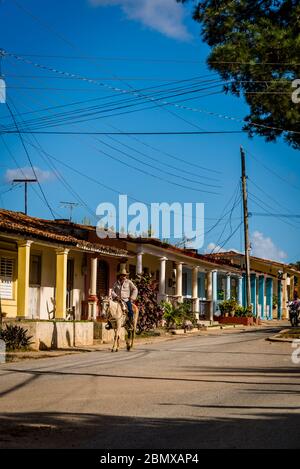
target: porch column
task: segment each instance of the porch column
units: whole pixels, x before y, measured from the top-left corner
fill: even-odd
[[[33,241],[25,241],[18,243],[18,274],[17,297],[17,317],[25,317],[28,315],[29,305],[29,282],[30,260],[30,247]]]
[[[259,276],[258,285],[259,290],[258,295],[258,301],[260,309],[260,318],[263,319],[265,318],[265,300],[264,302],[265,296],[265,279],[264,275],[261,275]]]
[[[199,306],[198,287],[198,267],[193,267],[192,270],[192,292],[193,312],[195,313],[199,313]]]
[[[206,274],[207,284],[207,298],[209,302],[209,320],[212,321],[214,311],[213,296],[213,288],[212,275],[212,271],[208,271]]]
[[[166,298],[166,284],[165,286],[166,278],[166,264],[167,258],[165,257],[161,257],[160,260],[159,282],[159,297],[160,301],[165,300]]]
[[[277,310],[277,317],[278,319],[282,319],[282,280],[280,279],[278,279],[277,292],[278,299]]]
[[[96,320],[97,314],[97,278],[98,258],[96,257],[92,257],[91,259],[91,263],[90,270],[91,268],[90,285],[90,292],[88,300],[89,302],[89,319],[93,319]]]
[[[143,256],[143,252],[138,252],[137,255],[136,272],[137,275],[142,275],[143,271],[143,261],[142,263]]]
[[[268,313],[267,318],[268,319],[270,320],[273,319],[273,279],[271,278],[267,278],[266,281],[266,301]]]
[[[253,273],[251,275],[250,273],[251,287],[251,296],[252,312],[254,316],[256,316],[257,304],[257,294],[256,296],[257,282],[256,275],[257,274]]]
[[[294,300],[295,284],[295,277],[293,274],[290,278],[290,289],[289,300],[292,301]]]
[[[183,263],[181,262],[177,262],[176,265],[176,295],[178,303],[183,301],[182,294],[182,267]]]
[[[284,273],[283,275],[282,288],[282,318],[286,318],[288,317],[287,304],[288,297],[288,293],[287,289],[288,281],[287,273]]]
[[[243,278],[244,277],[240,276],[238,278],[238,298],[237,298],[239,305],[243,306]]]
[[[65,319],[66,315],[66,307],[67,285],[67,260],[69,249],[60,248],[56,250],[56,284],[55,307],[55,319]]]
[[[228,273],[226,275],[226,291],[225,298],[226,300],[230,300],[231,296],[231,275],[232,274]]]

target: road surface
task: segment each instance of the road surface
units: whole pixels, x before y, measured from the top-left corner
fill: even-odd
[[[291,360],[292,346],[288,343],[275,343],[264,340],[275,331],[264,329],[197,335],[146,344],[139,343],[134,351],[128,353],[124,348],[115,354],[107,350],[0,365],[0,448],[43,448],[154,449],[169,448],[173,449],[230,448],[300,448],[300,365],[293,364]]]

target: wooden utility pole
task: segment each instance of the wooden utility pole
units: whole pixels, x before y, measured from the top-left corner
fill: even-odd
[[[27,184],[30,183],[38,182],[36,178],[32,179],[26,178],[23,178],[19,179],[13,179],[13,181],[11,182],[18,183],[24,183],[24,199],[25,211],[25,215],[27,215],[28,211],[28,203],[27,199],[28,195]]]
[[[247,191],[246,181],[247,177],[246,178],[245,157],[245,153],[242,147],[240,147],[241,157],[241,166],[242,174],[241,178],[242,182],[243,206],[244,226],[244,234],[245,254],[246,276],[246,306],[249,307],[251,306],[251,294],[250,271],[250,246],[249,235],[248,214]]]

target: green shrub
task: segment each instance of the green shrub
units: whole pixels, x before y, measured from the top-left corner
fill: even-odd
[[[163,318],[166,322],[166,327],[169,328],[175,327],[176,328],[182,326],[185,320],[189,320],[193,322],[195,316],[191,312],[191,302],[187,301],[180,303],[176,306],[171,303],[167,301],[163,301],[161,304],[164,312],[163,314]]]
[[[252,307],[245,307],[240,305],[236,308],[235,312],[235,316],[238,317],[252,317],[253,315],[252,311]]]
[[[31,341],[32,336],[27,336],[27,330],[21,327],[16,325],[6,324],[4,329],[0,329],[0,339],[4,340],[7,350],[11,350],[26,349],[30,347]]]
[[[136,302],[139,309],[139,315],[137,327],[137,333],[141,333],[147,331],[153,330],[157,328],[161,322],[163,314],[163,310],[161,306],[157,300],[157,296],[156,285],[150,275],[142,275],[144,276],[139,276],[134,279],[134,282],[138,289],[138,296]]]
[[[234,316],[235,312],[239,306],[237,301],[233,298],[230,298],[232,299],[221,301],[223,302],[219,303],[219,308],[222,316],[224,316],[228,313],[229,315]]]

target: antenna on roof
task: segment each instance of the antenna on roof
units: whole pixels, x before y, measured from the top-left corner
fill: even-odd
[[[61,201],[61,207],[63,207],[69,209],[70,211],[69,221],[72,221],[72,217],[73,209],[81,204],[78,203],[70,202]]]

